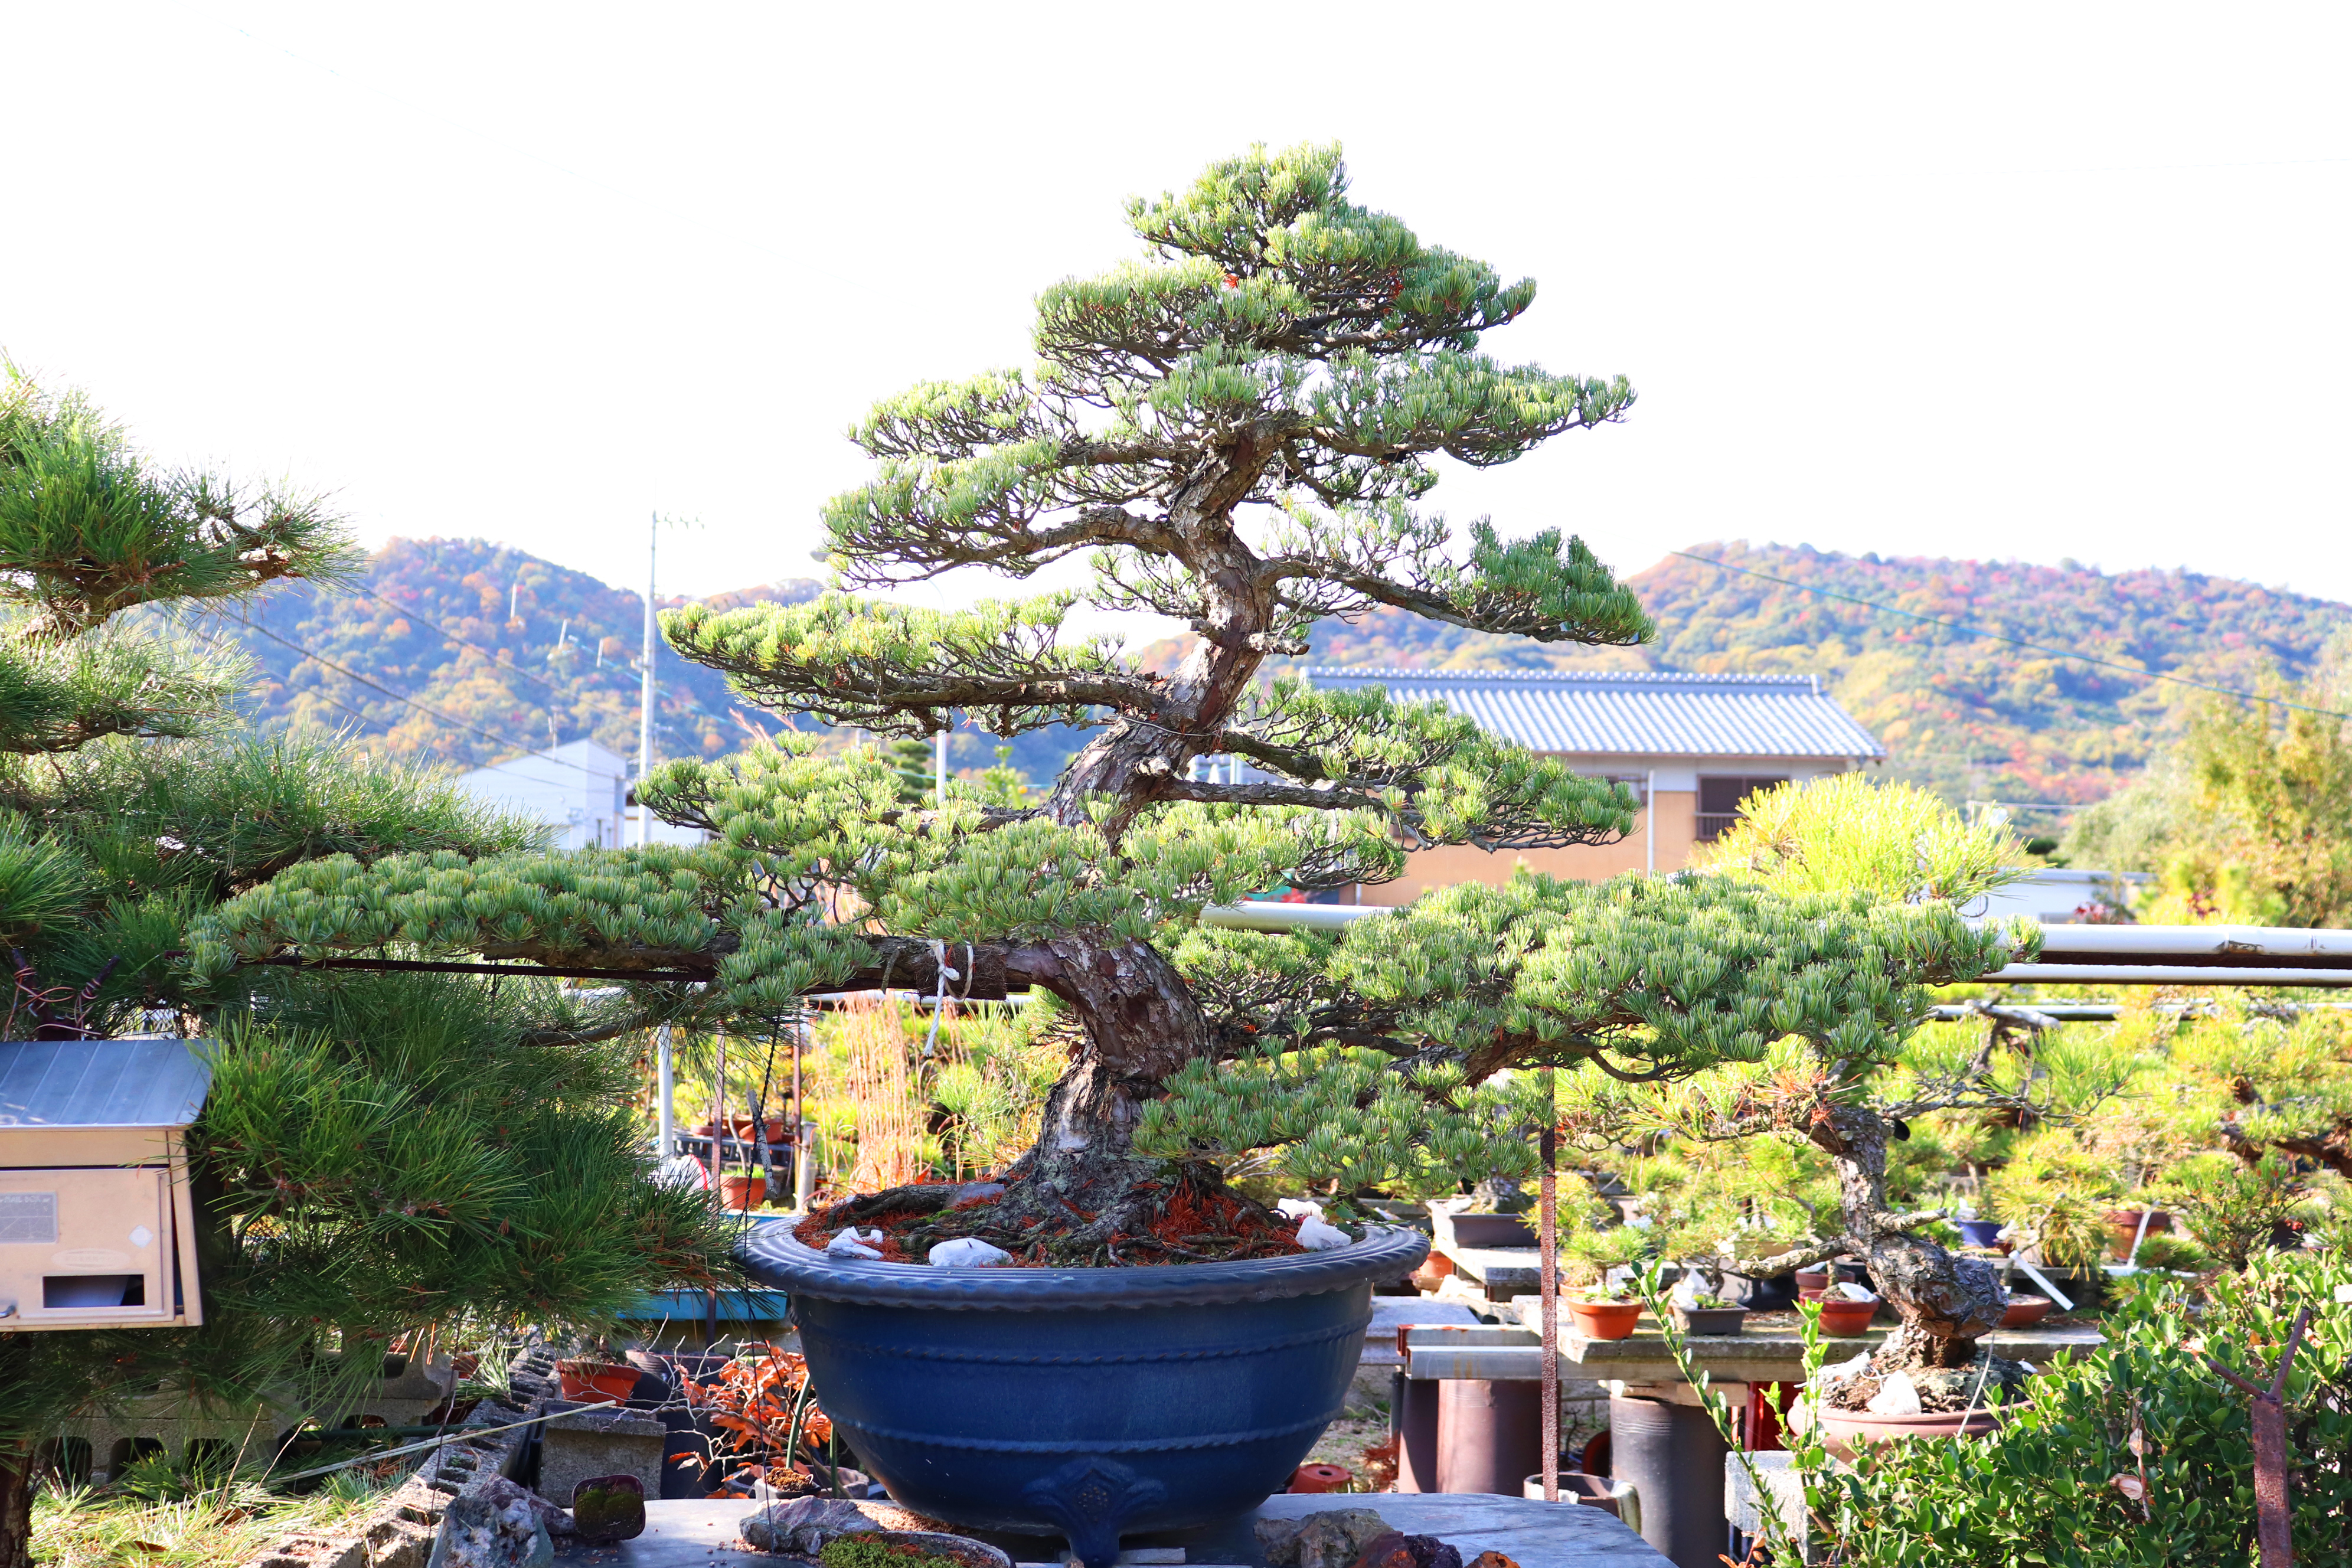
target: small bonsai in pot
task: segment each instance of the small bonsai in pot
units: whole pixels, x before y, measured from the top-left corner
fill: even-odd
[[[1735,1335],[1742,1332],[1748,1310],[1746,1307],[1708,1292],[1697,1292],[1685,1297],[1679,1294],[1672,1299],[1672,1310],[1678,1327],[1686,1334],[1710,1336]]]
[[[1576,1331],[1591,1340],[1621,1340],[1630,1337],[1637,1327],[1643,1309],[1639,1295],[1629,1286],[1597,1282],[1578,1288],[1562,1301],[1572,1318]]]

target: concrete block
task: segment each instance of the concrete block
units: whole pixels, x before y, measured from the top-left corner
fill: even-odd
[[[546,1422],[541,1441],[538,1493],[560,1507],[569,1508],[577,1483],[594,1477],[619,1474],[632,1475],[642,1482],[648,1497],[659,1498],[667,1431],[661,1420],[651,1413],[619,1409],[579,1410]]]

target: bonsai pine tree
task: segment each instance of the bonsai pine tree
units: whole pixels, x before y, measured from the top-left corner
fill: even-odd
[[[69,1416],[157,1390],[252,1427],[246,1459],[268,1460],[279,1431],[373,1380],[392,1335],[532,1322],[591,1324],[651,1289],[726,1278],[725,1239],[698,1197],[649,1183],[625,1100],[635,1075],[617,1037],[646,1021],[625,1005],[588,1013],[542,982],[499,987],[452,976],[244,971],[200,984],[179,957],[210,910],[323,854],[369,865],[395,848],[473,857],[527,851],[538,830],[488,813],[421,774],[375,763],[331,737],[252,736],[226,708],[245,671],[165,616],[252,596],[279,578],[331,578],[355,555],[341,523],[312,498],[239,492],[215,478],[156,466],[81,399],[47,395],[10,366],[0,397],[0,940],[12,973],[0,983],[0,1038],[87,1039],[160,1026],[209,1041],[213,1091],[191,1137],[206,1321],[201,1329],[0,1331],[0,1568],[26,1568],[37,1456]]]
[[[1792,1035],[1833,1056],[1884,1057],[1914,1024],[1927,981],[1973,976],[2005,958],[2011,939],[1970,930],[1948,907],[1697,878],[1453,888],[1339,935],[1207,930],[1199,911],[1280,883],[1305,889],[1393,879],[1412,849],[1465,843],[1495,850],[1610,841],[1632,825],[1630,795],[1491,736],[1444,710],[1266,678],[1269,659],[1302,650],[1316,620],[1387,606],[1489,633],[1611,646],[1651,635],[1640,606],[1580,542],[1548,530],[1511,542],[1483,521],[1459,532],[1423,508],[1443,455],[1482,467],[1625,414],[1630,387],[1497,363],[1480,349],[1534,294],[1349,201],[1337,150],[1307,147],[1216,164],[1187,191],[1129,206],[1143,259],[1038,297],[1034,368],[922,386],[878,406],[853,433],[878,470],[827,510],[834,563],[848,587],[874,589],[972,565],[1018,578],[1080,552],[1092,561],[1091,604],[1177,616],[1196,641],[1172,673],[1139,668],[1108,642],[1063,635],[1076,593],[934,612],[838,593],[803,605],[672,613],[664,626],[681,654],[728,672],[748,701],[892,737],[931,735],[966,715],[1002,736],[1063,722],[1093,733],[1037,805],[989,805],[965,788],[932,808],[902,800],[889,761],[870,750],[822,759],[787,743],[660,769],[644,793],[668,819],[709,829],[703,847],[544,861],[447,857],[305,866],[225,910],[200,967],[406,948],[709,976],[691,1005],[755,1029],[811,990],[883,985],[986,995],[1023,985],[1053,997],[1071,1050],[1035,1142],[986,1202],[940,1184],[859,1196],[826,1222],[887,1220],[907,1257],[950,1236],[988,1238],[1025,1262],[1173,1262],[1267,1243],[1268,1217],[1225,1189],[1223,1163],[1269,1157],[1297,1181],[1425,1190],[1532,1170],[1539,1065],[1650,1082],[1766,1057]],[[1977,1322],[1988,1284],[1925,1322],[1948,1333]],[[1241,780],[1203,776],[1216,754],[1248,763]]]

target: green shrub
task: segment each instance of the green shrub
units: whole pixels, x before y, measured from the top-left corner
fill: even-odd
[[[2107,1320],[2108,1343],[2091,1354],[2042,1371],[1999,1435],[1974,1442],[1914,1441],[1864,1459],[1840,1481],[1842,1561],[1875,1565],[2047,1564],[2053,1568],[2138,1568],[2142,1565],[2250,1563],[2253,1551],[2254,1501],[2248,1401],[2200,1362],[2206,1352],[2247,1376],[2269,1376],[2298,1308],[2309,1306],[2313,1317],[2286,1387],[2294,1543],[2299,1563],[2344,1563],[2352,1519],[2352,1306],[2335,1294],[2352,1288],[2352,1258],[2307,1254],[2256,1255],[2243,1275],[2220,1275],[2195,1299],[2178,1282],[2156,1278],[2130,1291]],[[2140,1472],[2130,1445],[2135,1426],[2144,1435],[2147,1507],[2129,1500],[2114,1478]]]

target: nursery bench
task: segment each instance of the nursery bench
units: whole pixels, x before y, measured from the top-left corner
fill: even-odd
[[[1370,1507],[1402,1531],[1437,1535],[1460,1550],[1465,1563],[1486,1549],[1503,1552],[1524,1568],[1672,1568],[1668,1561],[1606,1510],[1567,1503],[1552,1504],[1495,1495],[1281,1495],[1269,1498],[1255,1513],[1201,1529],[1150,1538],[1153,1544],[1181,1546],[1188,1564],[1265,1568],[1251,1527],[1258,1518],[1295,1518],[1336,1508]],[[742,1543],[737,1527],[756,1506],[748,1500],[647,1501],[646,1532],[634,1541],[593,1549],[568,1542],[559,1552],[559,1562],[604,1568],[746,1568],[774,1558]],[[1050,1563],[1061,1544],[1059,1541],[990,1537],[1024,1563]],[[1141,1551],[1135,1554],[1163,1562],[1166,1552]]]

